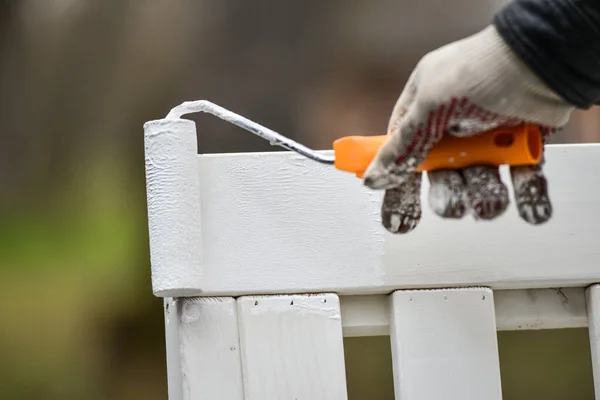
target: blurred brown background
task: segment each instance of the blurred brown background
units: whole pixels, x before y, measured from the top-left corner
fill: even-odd
[[[498,0],[356,0],[352,1],[182,0],[0,0],[0,301],[3,318],[0,322],[0,399],[167,399],[162,302],[152,296],[149,277],[142,123],[164,116],[174,106],[186,100],[209,99],[315,148],[330,148],[333,138],[350,134],[381,134],[386,128],[388,115],[415,63],[428,51],[483,28],[503,2]],[[500,333],[506,399],[592,399],[587,330]],[[347,339],[348,375],[351,399],[391,399],[391,369],[388,338]],[[201,152],[275,151],[266,142],[209,116],[197,116]],[[596,109],[576,114],[567,130],[555,137],[554,142],[595,142],[599,140],[600,114]]]

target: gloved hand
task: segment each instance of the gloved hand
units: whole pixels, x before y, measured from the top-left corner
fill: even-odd
[[[373,189],[386,189],[382,207],[382,223],[392,233],[406,233],[417,227],[421,214],[420,194],[421,186],[421,174],[414,171],[427,156],[432,147],[446,134],[464,137],[474,135],[497,127],[515,125],[527,122],[540,125],[545,136],[563,127],[567,122],[574,108],[538,79],[505,43],[492,25],[476,34],[438,49],[423,57],[411,75],[393,110],[388,127],[389,140],[382,147],[364,174],[364,184]],[[461,218],[469,212],[477,219],[490,220],[502,214],[509,204],[508,190],[500,179],[497,167],[481,165],[458,170],[441,170],[428,173],[430,183],[429,204],[435,213],[444,218]],[[520,216],[530,224],[540,224],[550,219],[552,212],[542,163],[534,167],[511,167],[511,173],[515,197]]]

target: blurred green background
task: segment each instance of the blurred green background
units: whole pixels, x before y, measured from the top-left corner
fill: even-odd
[[[151,294],[148,253],[142,123],[164,116],[174,106],[186,100],[209,99],[313,147],[329,149],[334,138],[350,134],[380,134],[385,131],[388,115],[416,61],[428,51],[483,28],[504,0],[367,0],[343,1],[146,0],[0,0],[0,301],[3,317],[0,323],[0,399],[167,399],[162,302]],[[592,399],[591,376],[586,330],[500,333],[506,399]],[[391,369],[388,338],[346,339],[351,399],[391,398]],[[208,116],[197,116],[201,152],[271,151],[268,143]],[[594,109],[576,113],[567,129],[555,137],[554,142],[595,142],[599,140],[600,113]]]

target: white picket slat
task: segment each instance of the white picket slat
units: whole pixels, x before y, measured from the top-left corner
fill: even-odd
[[[491,290],[486,288],[466,288],[462,289],[420,290],[395,291],[390,297],[391,307],[390,330],[396,399],[404,400],[482,400],[500,400],[502,397],[493,294]]]
[[[600,286],[598,283],[587,288],[586,293],[586,299],[589,329],[590,345],[594,383],[595,399],[600,400]]]
[[[239,326],[244,380],[245,400],[279,400],[283,399],[298,400],[347,400],[343,343],[339,298],[334,294],[314,295],[251,296],[238,299]]]
[[[179,335],[181,371],[181,380],[183,395],[183,400],[244,400],[243,393],[243,382],[241,368],[236,301],[232,298],[182,298],[177,300],[179,321]]]
[[[179,339],[179,329],[178,300],[166,297],[163,301],[165,325],[166,362],[167,366],[168,400],[183,400],[182,385],[181,356],[181,349]]]

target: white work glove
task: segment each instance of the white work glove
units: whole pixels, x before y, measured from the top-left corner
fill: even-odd
[[[567,122],[574,108],[538,79],[526,65],[518,59],[491,25],[477,34],[437,49],[422,58],[411,75],[393,110],[388,127],[390,138],[380,150],[364,174],[364,184],[373,189],[386,189],[382,209],[382,223],[392,233],[406,233],[417,227],[421,214],[420,194],[421,176],[415,169],[427,156],[433,146],[446,134],[464,137],[474,135],[497,127],[521,124],[525,122],[539,124],[545,136],[563,127]],[[444,218],[461,218],[468,212],[478,219],[490,220],[502,214],[509,204],[508,190],[501,181],[497,167],[481,165],[457,170],[441,170],[428,173],[430,182],[429,203],[434,212]],[[534,167],[512,167],[511,173],[515,197],[520,216],[530,224],[541,224],[549,219],[553,213],[541,164]]]

